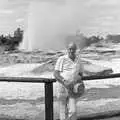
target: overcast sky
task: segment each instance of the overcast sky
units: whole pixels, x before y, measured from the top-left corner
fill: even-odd
[[[95,33],[99,34],[116,33],[120,33],[120,0],[77,0],[78,3],[80,7],[79,6],[79,11],[83,11],[81,12],[82,18],[82,24],[80,27],[80,29],[83,33],[88,34],[90,35]],[[30,1],[36,1],[34,0],[0,0],[0,33],[7,33],[12,32],[19,26],[25,29],[25,23],[28,12],[28,8],[30,3]],[[60,0],[39,0],[41,2],[55,2],[57,1],[59,5],[60,4],[62,3],[58,1]],[[64,2],[67,0],[61,0],[63,4],[67,4]],[[71,2],[73,1],[71,0],[70,0]],[[72,0],[74,1],[76,0]],[[68,1],[69,3],[69,0]]]

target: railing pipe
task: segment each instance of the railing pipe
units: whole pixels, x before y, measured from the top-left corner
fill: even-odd
[[[53,78],[45,78],[31,77],[0,77],[0,83],[1,81],[14,82],[25,82],[40,83],[44,83],[55,82],[57,81]],[[95,75],[91,76],[83,76],[82,78],[84,81],[89,80],[95,80],[99,79],[97,80],[101,79],[116,78],[120,77],[120,73],[115,73],[117,74],[112,74],[100,76],[96,75],[98,76]]]
[[[4,81],[9,82],[24,82],[31,83],[29,82],[36,83],[45,83],[45,120],[53,120],[53,82],[57,82],[56,81],[53,77],[53,79],[48,78],[44,78],[28,77],[0,77],[0,82]],[[120,77],[120,73],[115,73],[117,74],[111,74],[103,76],[95,76],[97,75],[91,76],[83,76],[82,78],[84,81],[89,80],[94,80],[105,79],[112,78],[116,78]]]

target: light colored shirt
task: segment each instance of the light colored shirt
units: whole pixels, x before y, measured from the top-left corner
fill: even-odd
[[[80,57],[76,56],[76,57],[75,61],[73,61],[67,56],[69,55],[65,55],[60,57],[59,57],[57,61],[55,66],[55,70],[61,71],[60,72],[60,74],[63,78],[64,76],[65,81],[66,80],[72,81],[73,79],[72,80],[75,71],[78,70],[76,71],[83,72],[83,67],[81,63]]]

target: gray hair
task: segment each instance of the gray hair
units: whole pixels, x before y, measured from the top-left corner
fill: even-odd
[[[67,44],[66,48],[69,48],[71,46],[77,49],[77,46],[75,42],[71,42]]]

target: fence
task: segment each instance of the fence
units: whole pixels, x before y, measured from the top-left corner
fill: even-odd
[[[56,81],[55,79],[41,78],[33,78],[29,77],[31,78],[26,77],[28,78],[24,77],[0,77],[0,83],[1,81],[12,82],[24,82],[39,83],[44,83],[45,87],[44,85],[45,93],[45,120],[53,120],[53,112],[54,114],[53,109],[53,82],[57,82]],[[94,114],[86,116],[82,116],[78,117],[78,120],[85,119],[83,120],[93,119],[97,119],[98,117],[101,118],[111,117],[116,116],[120,116],[120,111],[110,111],[106,113],[102,113]],[[120,73],[116,74],[112,74],[104,76],[85,76],[81,79],[85,80],[83,81],[88,80],[104,79],[112,78],[115,78],[120,77]]]

